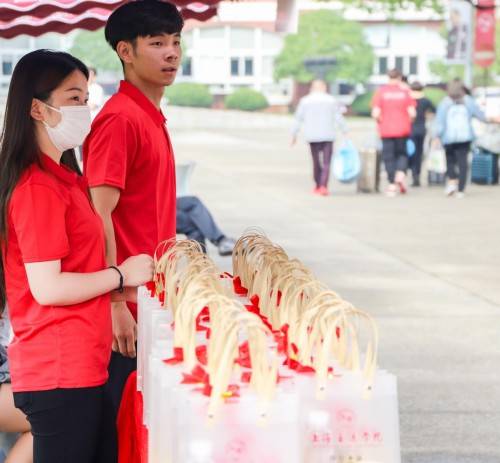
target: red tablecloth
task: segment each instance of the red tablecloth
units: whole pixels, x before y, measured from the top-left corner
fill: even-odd
[[[147,452],[148,438],[147,429],[143,424],[143,401],[142,394],[136,390],[137,376],[135,371],[130,376],[126,384],[123,394],[117,421],[118,433],[118,439],[119,463],[147,463]]]

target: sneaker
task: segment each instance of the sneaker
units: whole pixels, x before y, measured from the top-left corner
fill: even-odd
[[[416,178],[414,178],[412,183],[412,187],[417,188],[421,186],[420,181],[420,179]]]
[[[406,182],[406,176],[404,172],[400,171],[399,170],[396,174],[395,182],[398,187],[401,194],[405,194],[407,191]]]
[[[445,189],[445,195],[449,197],[453,196],[457,190],[457,185],[454,183],[448,183],[448,184]]]
[[[318,195],[320,194],[320,189],[319,187],[315,187],[312,191],[313,194]]]
[[[236,243],[234,239],[226,237],[225,237],[221,239],[217,245],[219,255],[222,256],[227,256],[231,255],[233,250]]]
[[[458,200],[459,199],[464,199],[465,197],[465,193],[463,192],[458,192],[456,196]]]
[[[397,196],[397,188],[395,184],[392,184],[387,187],[385,194],[387,197],[391,197],[392,198]]]
[[[329,192],[327,188],[323,186],[322,186],[318,188],[318,194],[322,196],[328,196],[329,194]]]

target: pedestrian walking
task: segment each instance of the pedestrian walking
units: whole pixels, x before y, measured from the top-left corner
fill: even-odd
[[[461,79],[455,79],[448,84],[447,91],[448,95],[438,105],[433,131],[436,138],[433,142],[435,146],[442,144],[446,152],[447,175],[448,180],[445,190],[446,196],[452,196],[456,194],[459,199],[464,197],[468,173],[468,156],[471,148],[471,144],[475,137],[472,121],[475,118],[483,122],[499,122],[496,118],[488,119],[475,101],[472,96],[468,95]]]
[[[402,74],[398,69],[393,69],[388,72],[389,82],[375,92],[372,103],[372,117],[377,121],[379,134],[382,140],[382,155],[387,173],[389,184],[386,193],[389,197],[397,196],[398,191],[406,194],[406,173],[408,166],[407,141],[411,133],[412,120],[416,117],[416,102],[412,97],[408,88],[402,84]]]
[[[123,67],[124,79],[120,84],[118,92],[107,101],[93,122],[91,131],[84,144],[84,171],[88,179],[94,204],[104,223],[108,265],[117,265],[132,255],[144,252],[152,255],[159,243],[176,237],[176,186],[174,157],[165,117],[160,107],[165,88],[173,83],[181,63],[181,33],[184,22],[175,4],[158,0],[129,2],[116,9],[108,19],[105,29],[105,38],[118,55]],[[125,383],[137,366],[136,354],[137,310],[136,304],[117,302],[112,307],[113,335],[113,351],[109,368],[110,378],[108,383],[117,415]]]
[[[427,131],[427,122],[430,114],[435,114],[436,109],[431,100],[426,97],[423,91],[424,89],[423,85],[419,82],[413,82],[411,85],[411,95],[416,102],[416,116],[412,124],[411,139],[414,143],[415,151],[413,155],[409,157],[409,167],[412,173],[412,187],[420,187],[420,178],[424,147]]]
[[[320,79],[312,82],[310,93],[300,100],[295,115],[295,119],[292,131],[292,147],[296,143],[298,133],[303,125],[304,136],[310,147],[313,163],[313,173],[315,185],[313,193],[324,196],[329,196],[328,186],[331,162],[338,128],[346,134],[346,126],[341,107],[333,96],[328,93],[326,83]]]
[[[87,183],[79,170],[74,149],[82,143],[90,128],[90,109],[87,105],[88,91],[88,71],[84,64],[67,53],[39,50],[25,55],[16,65],[10,83],[0,150],[0,240],[2,255],[0,274],[0,311],[8,299],[9,315],[14,337],[8,348],[10,376],[15,406],[27,416],[33,436],[34,463],[111,463],[116,461],[116,431],[109,397],[105,389],[112,340],[110,299],[123,300],[134,297],[136,287],[150,280],[153,272],[152,257],[144,255],[133,257],[113,268],[106,265],[103,225],[91,204]]]

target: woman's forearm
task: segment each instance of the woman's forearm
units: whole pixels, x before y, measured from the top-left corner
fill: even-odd
[[[119,287],[120,279],[118,272],[114,269],[106,269],[101,271],[90,273],[73,273],[63,272],[56,274],[46,275],[41,285],[39,280],[38,275],[32,276],[30,283],[30,288],[35,299],[42,305],[55,305],[63,306],[77,304],[111,292]]]

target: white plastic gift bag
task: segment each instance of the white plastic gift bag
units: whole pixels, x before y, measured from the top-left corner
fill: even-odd
[[[304,441],[304,463],[349,463],[353,462],[368,463],[400,463],[400,446],[397,384],[395,375],[382,371],[377,371],[370,390],[366,390],[366,380],[360,372],[349,372],[330,378],[324,399],[319,399],[314,378],[298,378],[302,392],[301,407],[302,434]]]

